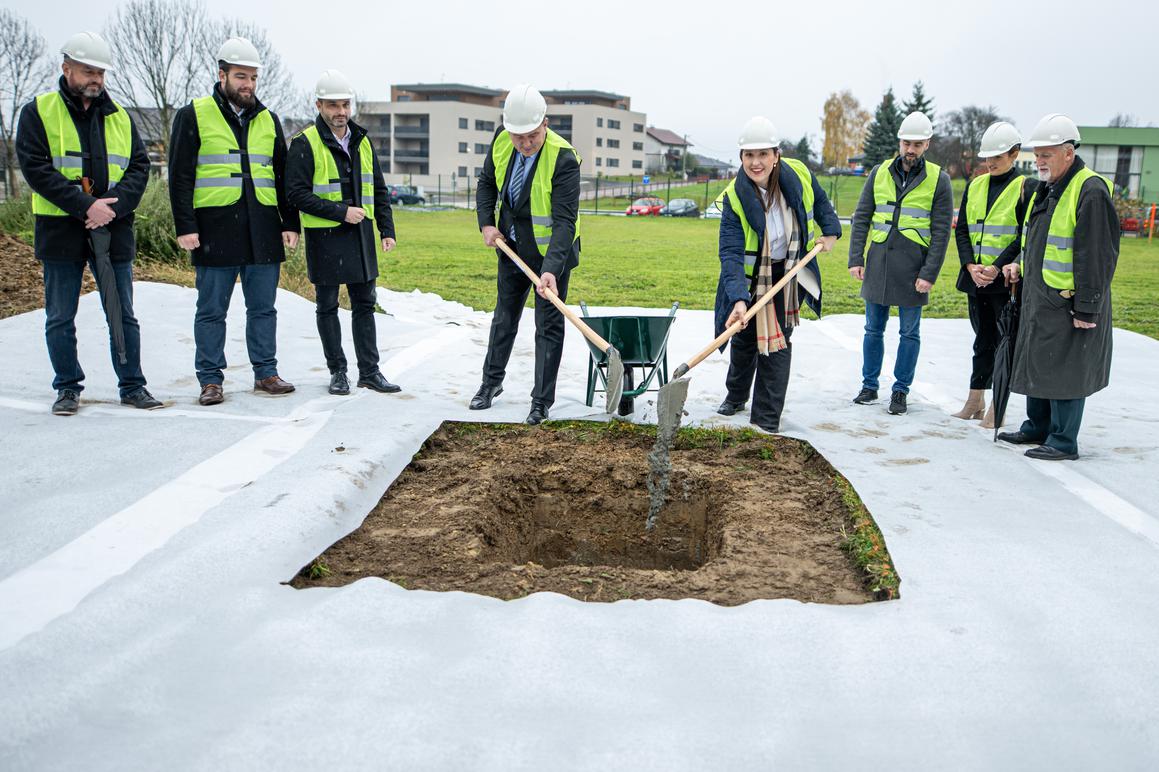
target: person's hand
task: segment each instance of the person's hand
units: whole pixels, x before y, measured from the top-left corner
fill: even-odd
[[[192,233],[178,236],[177,239],[178,246],[182,249],[190,251],[200,248],[199,233]]]
[[[105,226],[115,218],[116,214],[109,204],[119,201],[114,197],[110,198],[102,198],[95,201],[89,208],[86,213],[86,228],[93,229]]]
[[[1000,271],[992,265],[980,267],[979,274],[983,283],[978,286],[987,286],[992,283],[999,276]]]
[[[932,287],[932,282],[919,278],[915,282],[915,290],[919,293],[924,294],[929,292]]]
[[[554,294],[558,296],[558,289],[556,276],[551,273],[547,272],[540,275],[541,282],[536,292],[542,297],[547,298],[546,292],[549,290]]]
[[[396,245],[396,239],[389,237],[384,237],[381,241],[383,251],[388,253],[394,249]]]
[[[726,327],[730,327],[738,321],[741,325],[741,329],[746,329],[748,321],[744,318],[748,309],[747,303],[743,301],[738,301],[734,306],[734,308],[726,322]]]
[[[485,245],[493,248],[497,247],[496,239],[501,235],[498,229],[493,226],[484,226],[482,230],[482,234]]]
[[[1094,322],[1088,322],[1073,318],[1073,326],[1077,329],[1093,329],[1098,325]]]
[[[358,224],[365,218],[366,214],[364,208],[351,206],[346,209],[345,222],[351,224]]]
[[[1020,280],[1020,267],[1018,263],[1009,263],[1002,268],[1003,274],[1008,285],[1016,283]]]
[[[849,268],[849,272],[852,278],[858,281],[864,281],[864,266],[855,266]]]
[[[282,231],[283,244],[288,248],[293,249],[297,247],[299,240],[299,233],[295,231]]]
[[[831,252],[833,249],[837,240],[837,236],[821,236],[815,241],[822,247],[821,252]]]

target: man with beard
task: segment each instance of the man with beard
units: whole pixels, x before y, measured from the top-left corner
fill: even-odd
[[[863,382],[853,402],[864,405],[876,401],[884,350],[883,337],[891,306],[898,306],[900,336],[888,413],[901,415],[907,411],[907,394],[914,378],[920,345],[921,308],[929,302],[929,293],[939,274],[949,242],[953,215],[952,189],[949,177],[938,165],[924,159],[934,132],[930,119],[921,112],[912,112],[903,121],[898,131],[899,157],[880,164],[871,171],[853,216],[848,265],[851,276],[862,283],[860,295],[866,302],[866,319],[863,343]]]
[[[395,247],[394,228],[388,193],[373,146],[365,129],[351,119],[353,88],[345,76],[336,70],[325,70],[316,85],[317,121],[294,137],[289,152],[286,189],[288,201],[300,211],[306,239],[306,258],[309,277],[316,290],[316,321],[331,379],[328,392],[337,396],[351,393],[338,313],[339,288],[345,283],[351,302],[354,347],[359,374],[357,386],[384,393],[400,392],[400,387],[389,382],[379,369],[379,353],[376,340],[375,303],[378,271],[375,226],[381,239],[382,251],[389,252]]]
[[[35,218],[35,255],[43,264],[46,316],[45,333],[57,397],[51,412],[64,416],[76,414],[85,376],[78,361],[75,319],[86,262],[95,277],[99,273],[90,235],[99,230],[108,237],[113,282],[99,286],[102,294],[115,291],[120,307],[120,323],[124,336],[124,363],[114,346],[113,360],[122,404],[148,410],[164,406],[147,391],[140,363],[140,333],[132,302],[132,261],[135,256],[133,214],[145,190],[150,164],[141,138],[126,111],[109,97],[104,87],[105,72],[111,69],[109,45],[97,34],[85,31],[70,38],[62,49],[64,57],[57,90],[40,95],[22,109],[15,146],[21,169],[33,193],[32,208]],[[110,320],[110,338],[115,319]]]
[[[1078,458],[1077,439],[1086,399],[1109,384],[1112,350],[1111,286],[1119,250],[1120,226],[1111,195],[1112,182],[1089,169],[1075,153],[1081,139],[1077,126],[1066,115],[1050,114],[1040,121],[1025,146],[1033,149],[1040,186],[1031,199],[1022,232],[1022,268],[1017,262],[1003,267],[1008,280],[1017,281],[1024,274],[1020,323],[1015,350],[1010,390],[1026,395],[1027,419],[1017,432],[1001,432],[997,438],[1010,443],[1034,445],[1024,455],[1041,460],[1073,460]]]
[[[255,97],[260,59],[254,44],[243,38],[230,38],[218,51],[219,80],[210,96],[200,97],[176,113],[169,150],[170,194],[179,246],[192,252],[198,295],[194,326],[196,372],[201,388],[200,405],[214,405],[222,403],[225,360],[226,313],[239,274],[246,305],[246,345],[254,376],[254,392],[283,396],[295,388],[277,375],[275,295],[286,247],[296,247],[299,225],[297,212],[285,201],[284,184],[286,150],[280,120]]]

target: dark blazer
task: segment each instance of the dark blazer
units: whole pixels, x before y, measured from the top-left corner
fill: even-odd
[[[116,197],[117,201],[110,205],[117,215],[107,227],[111,236],[111,260],[131,261],[135,254],[133,215],[146,189],[150,165],[147,153],[136,126],[132,123],[130,163],[113,194],[108,192],[108,174],[103,117],[117,110],[106,91],[92,101],[87,111],[68,89],[62,75],[58,88],[76,127],[83,155],[82,175],[93,180],[93,196],[84,192],[79,183],[68,180],[53,167],[47,136],[34,99],[22,108],[15,144],[15,150],[23,174],[30,188],[68,213],[67,217],[35,216],[35,255],[39,260],[60,261],[83,261],[92,256],[85,224],[89,207],[99,198]]]
[[[317,285],[365,283],[378,277],[376,225],[381,238],[395,238],[389,193],[371,144],[374,182],[374,222],[367,218],[357,225],[346,223],[345,218],[349,206],[365,206],[362,197],[360,148],[367,131],[352,120],[348,124],[350,156],[343,151],[332,132],[319,115],[315,122],[320,138],[332,156],[341,180],[341,203],[323,199],[313,193],[314,158],[310,142],[299,133],[291,141],[286,168],[286,197],[291,205],[302,212],[339,223],[334,228],[304,228],[308,274],[311,282]]]
[[[498,227],[506,239],[513,221],[516,233],[515,252],[534,268],[539,265],[539,273],[551,273],[558,276],[579,264],[580,240],[575,239],[575,225],[578,218],[580,185],[580,165],[574,153],[559,152],[552,178],[552,237],[545,253],[541,254],[535,242],[532,228],[530,202],[531,183],[543,155],[542,150],[527,173],[527,182],[524,186],[519,199],[513,207],[506,205],[506,196],[510,173],[514,168],[514,159],[508,167],[508,180],[503,181],[501,191],[495,178],[495,169],[489,148],[478,182],[477,199],[477,217],[480,230],[487,225]],[[495,221],[495,208],[500,195],[505,197],[498,225]],[[505,263],[518,272],[517,268],[500,251],[501,265]]]
[[[957,289],[970,295],[987,294],[1006,294],[1010,291],[1000,275],[989,285],[983,288],[977,288],[965,267],[974,262],[974,253],[967,214],[969,195],[968,184],[961,201],[955,233],[956,244],[961,267],[956,285]],[[992,264],[1000,270],[1006,265],[1017,260],[1021,251],[1021,238],[1025,213],[1031,197],[1039,184],[1036,180],[1026,179],[1023,183],[1022,193],[1016,205],[1016,215],[1018,231],[1013,241]],[[1001,177],[992,177],[988,189],[987,211],[1009,184],[1017,184],[1020,173],[1013,169]]]
[[[262,205],[256,199],[252,183],[247,176],[240,201],[228,206],[193,208],[193,199],[196,163],[200,142],[194,106],[190,103],[175,114],[169,150],[169,189],[177,236],[199,233],[200,247],[192,252],[192,265],[218,267],[282,262],[285,258],[281,232],[299,230],[298,214],[285,199],[285,181],[286,145],[280,121],[271,111],[276,133],[273,154],[273,162],[278,205],[274,207]],[[212,95],[219,109],[232,129],[240,149],[246,149],[249,122],[266,108],[259,102],[238,117],[222,92],[219,84],[215,84]],[[248,158],[242,158],[243,173],[249,175]]]
[[[728,317],[738,301],[751,302],[752,281],[744,274],[745,241],[743,227],[727,196],[723,204],[719,233],[719,252],[721,264],[715,303],[715,324],[717,336],[725,330]],[[784,163],[779,163],[779,183],[781,192],[787,204],[794,214],[800,239],[798,259],[807,253],[806,211],[804,207],[802,183],[797,174]],[[747,222],[758,232],[758,244],[763,243],[766,224],[766,218],[756,186],[742,170],[736,180],[735,189]],[[842,236],[842,230],[838,216],[814,175],[811,181],[814,195],[813,212],[818,236]],[[821,299],[802,292],[804,301],[817,315],[821,316]],[[815,258],[803,270],[810,272],[821,287],[821,274],[818,262]]]

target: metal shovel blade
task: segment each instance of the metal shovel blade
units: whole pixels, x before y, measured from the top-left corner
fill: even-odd
[[[677,378],[664,385],[659,391],[657,402],[657,428],[658,438],[666,438],[669,442],[679,427],[688,394],[690,380],[686,378]]]
[[[612,415],[618,414],[619,406],[624,390],[624,368],[619,351],[613,346],[609,346],[606,352],[607,360],[606,412]]]

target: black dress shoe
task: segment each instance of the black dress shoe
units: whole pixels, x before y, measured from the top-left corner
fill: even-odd
[[[1025,433],[1020,430],[1012,432],[999,432],[996,438],[1001,441],[1013,444],[1041,444],[1045,439],[1045,437],[1036,437]]]
[[[495,397],[499,396],[503,391],[502,385],[494,385],[482,384],[479,389],[470,402],[469,409],[474,410],[481,410],[490,408]]]
[[[368,388],[381,393],[396,393],[401,391],[401,387],[388,381],[379,371],[369,376],[361,376],[357,382],[357,386],[361,388]]]
[[[131,406],[138,409],[151,410],[159,409],[164,407],[163,403],[155,398],[143,387],[136,391],[120,399],[121,404]]]
[[[744,410],[747,403],[743,401],[739,402],[735,402],[731,401],[726,398],[720,405],[717,410],[717,413],[726,416],[731,416]]]
[[[79,407],[79,392],[69,389],[63,389],[58,392],[58,396],[52,407],[52,412],[54,415],[67,416],[75,415]]]
[[[869,404],[876,401],[878,398],[878,392],[875,390],[866,388],[862,388],[852,401],[856,404]]]
[[[899,391],[892,392],[888,412],[895,415],[903,414],[907,412],[906,394]]]
[[[346,372],[337,372],[332,374],[328,391],[332,395],[350,395],[350,384]]]
[[[1067,453],[1047,445],[1043,445],[1027,450],[1024,455],[1030,458],[1041,460],[1077,460],[1078,456],[1077,452]]]
[[[538,425],[548,418],[549,412],[549,408],[543,403],[539,401],[533,401],[531,409],[525,423],[532,425]]]

